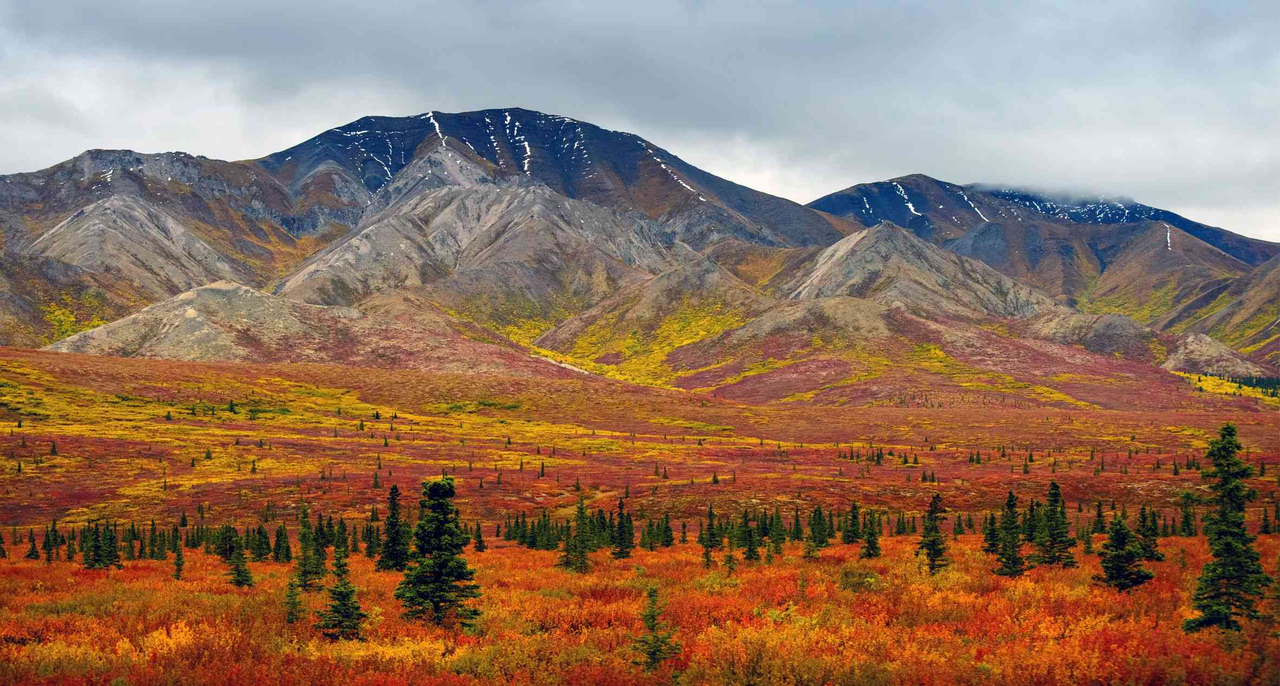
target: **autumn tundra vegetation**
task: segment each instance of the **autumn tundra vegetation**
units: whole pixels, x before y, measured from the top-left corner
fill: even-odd
[[[1280,426],[1275,409],[1212,393],[1157,412],[970,406],[825,408],[738,404],[721,398],[589,379],[525,379],[296,365],[194,363],[96,358],[4,349],[0,354],[0,462],[0,680],[9,683],[911,683],[1276,683],[1280,673]]]

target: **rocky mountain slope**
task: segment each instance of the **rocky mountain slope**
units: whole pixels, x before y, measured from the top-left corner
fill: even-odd
[[[103,302],[102,310],[116,316],[224,277],[263,287],[294,269],[301,260],[353,226],[368,201],[368,192],[354,183],[330,183],[321,191],[312,183],[292,192],[255,163],[224,162],[180,153],[142,154],[129,151],[93,150],[42,171],[0,177],[0,250],[8,261],[26,262],[28,291],[42,294],[29,304],[39,309],[67,297],[81,297],[62,279],[67,266],[77,267],[97,280],[114,280],[127,285],[125,292],[105,287],[94,289],[93,296]],[[21,333],[0,338],[2,344],[50,337],[53,326],[42,317],[25,317]],[[87,324],[90,315],[82,313],[77,325]],[[0,316],[17,317],[17,310],[9,310]]]
[[[501,344],[479,329],[456,322],[429,303],[398,293],[387,293],[370,303],[367,310],[310,305],[264,293],[231,281],[218,281],[182,293],[103,326],[68,337],[50,346],[50,350],[111,356],[193,360],[280,362],[332,362],[361,366],[534,375],[561,375],[571,373],[556,365],[528,356],[515,346]]]
[[[1240,350],[1255,359],[1275,366],[1280,364],[1280,255],[1257,267],[1243,277],[1224,284],[1218,289],[1209,291],[1165,316],[1156,326],[1175,331],[1190,331],[1207,334]]]
[[[976,184],[962,187],[917,174],[884,182],[857,185],[811,202],[811,207],[864,223],[887,219],[910,229],[917,235],[963,255],[979,259],[1003,273],[1040,288],[1060,302],[1090,312],[1123,314],[1172,332],[1171,315],[1196,303],[1203,305],[1255,267],[1280,254],[1280,244],[1251,239],[1126,199],[1063,198],[1022,190],[997,188]],[[1225,341],[1233,336],[1222,327],[1214,335]]]
[[[1135,203],[1069,203],[1020,192],[950,184],[919,175],[853,187],[804,207],[709,175],[640,137],[520,108],[409,117],[365,117],[258,160],[226,162],[175,153],[92,151],[40,172],[0,177],[0,266],[0,343],[36,345],[105,321],[112,323],[55,343],[55,350],[187,359],[338,361],[358,365],[504,369],[523,374],[590,372],[632,382],[721,392],[759,400],[885,401],[926,383],[960,394],[981,388],[1040,403],[1092,403],[1090,387],[1060,393],[1040,376],[1085,377],[1091,365],[1126,374],[1159,374],[1158,365],[1261,373],[1276,340],[1266,319],[1278,245],[1243,238]],[[1228,348],[1193,333],[1205,333],[1255,357],[1252,364]],[[913,370],[886,384],[890,369]]]
[[[1280,244],[1244,237],[1226,230],[1198,223],[1171,212],[1120,198],[1065,198],[1026,190],[1002,188],[978,184],[960,186],[919,174],[915,174],[882,182],[858,184],[808,203],[810,207],[868,225],[883,221],[892,221],[933,242],[943,243],[989,223],[1037,224],[1045,222],[1075,226],[1080,233],[1091,234],[1089,227],[1109,227],[1164,222],[1189,234],[1250,265],[1257,265],[1280,253]]]
[[[474,180],[479,172],[489,178],[541,184],[564,197],[661,221],[668,241],[682,241],[698,249],[728,235],[772,245],[828,245],[851,228],[851,224],[786,200],[755,191],[699,170],[659,147],[633,134],[606,130],[578,120],[515,108],[452,114],[430,112],[414,117],[367,117],[323,133],[299,145],[257,161],[264,169],[292,187],[328,170],[340,170],[360,180],[375,207],[387,207],[424,184],[432,187],[456,173],[450,165],[469,167],[465,175]],[[432,151],[445,155],[423,165],[419,159]]]

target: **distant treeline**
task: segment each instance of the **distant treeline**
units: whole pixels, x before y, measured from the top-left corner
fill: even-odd
[[[1259,389],[1263,391],[1265,395],[1272,397],[1280,397],[1280,377],[1270,376],[1242,376],[1238,377],[1220,377],[1227,381],[1241,386],[1245,386]]]

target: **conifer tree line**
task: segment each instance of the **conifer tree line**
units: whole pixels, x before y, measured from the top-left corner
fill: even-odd
[[[1059,484],[1051,480],[1043,499],[1024,502],[1010,490],[1001,511],[975,514],[947,510],[942,494],[934,493],[922,515],[866,508],[853,501],[843,508],[763,508],[722,515],[711,504],[698,519],[673,522],[670,514],[630,513],[624,496],[613,509],[589,509],[580,495],[571,519],[553,519],[546,509],[533,517],[512,513],[489,528],[490,536],[535,550],[558,551],[558,566],[576,573],[590,573],[593,553],[606,550],[613,559],[629,559],[637,546],[650,552],[693,541],[702,549],[704,567],[721,566],[731,575],[740,563],[773,562],[787,543],[801,543],[806,561],[833,544],[860,545],[859,558],[879,557],[881,536],[917,535],[916,555],[930,574],[941,574],[951,563],[948,541],[970,532],[982,534],[982,550],[993,557],[992,574],[1015,578],[1036,567],[1072,568],[1081,565],[1082,556],[1099,556],[1097,582],[1127,592],[1154,578],[1146,563],[1164,560],[1160,539],[1172,536],[1206,536],[1213,558],[1200,577],[1193,600],[1198,615],[1185,623],[1188,632],[1214,626],[1235,631],[1259,616],[1258,602],[1271,581],[1263,572],[1244,515],[1257,493],[1246,484],[1254,469],[1238,455],[1241,448],[1233,425],[1224,426],[1203,457],[1213,467],[1202,473],[1211,497],[1183,494],[1173,517],[1143,505],[1132,515],[1124,503],[1076,501],[1070,509]],[[468,602],[480,594],[462,551],[484,552],[488,546],[481,522],[465,523],[453,502],[457,492],[451,476],[423,483],[412,523],[398,485],[389,485],[383,517],[376,505],[361,522],[312,512],[305,504],[294,514],[297,544],[290,540],[290,526],[282,519],[271,530],[266,523],[279,518],[269,504],[259,523],[245,527],[210,524],[202,505],[191,522],[184,511],[179,523],[94,521],[73,528],[54,522],[25,534],[27,560],[81,560],[87,569],[115,570],[134,560],[173,561],[173,579],[182,581],[186,550],[200,549],[225,561],[228,583],[245,589],[255,585],[249,563],[275,562],[293,567],[284,603],[291,621],[301,621],[309,594],[325,591],[330,604],[317,614],[316,627],[332,639],[358,639],[365,616],[350,576],[350,556],[363,555],[373,560],[376,571],[403,574],[395,595],[411,619],[465,625],[475,620],[476,611]],[[1273,533],[1272,508],[1264,508],[1259,533]],[[13,529],[9,540],[17,546],[25,540]],[[0,536],[0,558],[9,554]]]

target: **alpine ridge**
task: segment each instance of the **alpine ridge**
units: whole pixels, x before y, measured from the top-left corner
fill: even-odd
[[[365,117],[256,160],[227,162],[177,153],[92,150],[44,171],[0,177],[0,229],[6,278],[0,281],[0,343],[100,354],[198,360],[273,361],[295,358],[358,365],[454,369],[463,361],[527,375],[586,372],[626,382],[713,392],[755,401],[882,402],[921,384],[1018,396],[1024,402],[1073,405],[1111,402],[1098,388],[1055,389],[1052,381],[1101,367],[1156,379],[1165,369],[1222,374],[1266,373],[1277,362],[1274,281],[1280,246],[1239,236],[1131,201],[1063,198],[980,185],[961,186],[918,175],[850,187],[805,206],[750,189],[700,170],[652,142],[566,117],[513,108],[399,117]]]

